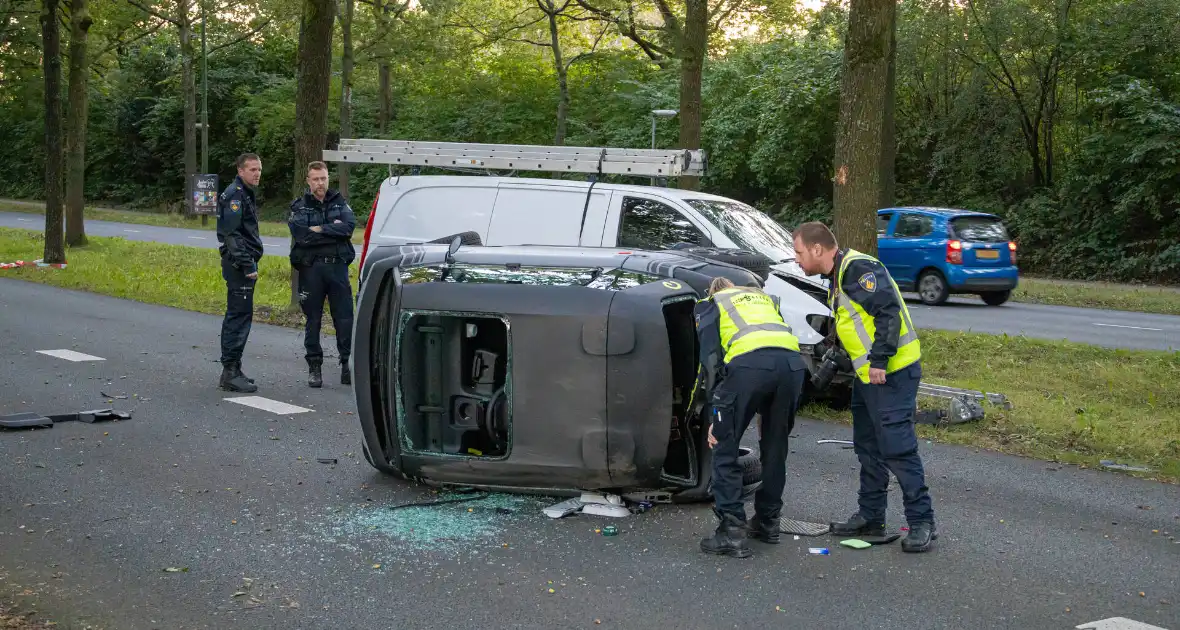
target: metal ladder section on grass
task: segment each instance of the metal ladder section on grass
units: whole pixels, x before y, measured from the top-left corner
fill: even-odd
[[[705,151],[677,149],[670,150],[597,147],[456,143],[369,139],[341,139],[336,150],[323,150],[324,161],[363,164],[379,164],[474,169],[498,169],[573,173],[599,175],[605,174],[662,177],[687,176],[703,176],[706,168]]]

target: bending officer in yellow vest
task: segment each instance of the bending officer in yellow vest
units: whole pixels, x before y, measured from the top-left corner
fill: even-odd
[[[774,545],[779,542],[779,521],[783,500],[788,443],[805,377],[805,365],[799,354],[799,341],[781,317],[778,300],[753,287],[736,287],[726,278],[716,278],[710,286],[709,297],[698,302],[694,309],[702,365],[710,407],[709,443],[712,449],[712,489],[715,513],[720,522],[713,536],[701,540],[700,547],[706,553],[742,557],[752,555],[745,541],[746,535]],[[755,496],[755,517],[747,532],[745,508],[742,501],[743,472],[738,460],[740,442],[756,412],[761,416],[760,456],[763,470],[762,484]]]
[[[925,480],[913,419],[921,374],[919,338],[900,292],[882,263],[875,258],[852,249],[840,249],[832,232],[820,222],[800,224],[793,237],[798,263],[807,275],[824,274],[830,279],[829,305],[836,317],[836,333],[856,372],[852,390],[853,444],[861,465],[858,511],[845,522],[831,524],[831,532],[838,536],[872,536],[885,534],[889,471],[897,478],[902,489],[904,509],[910,532],[902,542],[904,552],[926,552],[937,537],[932,503]]]

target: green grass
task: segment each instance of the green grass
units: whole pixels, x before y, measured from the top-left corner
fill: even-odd
[[[1124,285],[1110,283],[1070,281],[1022,277],[1011,300],[1020,302],[1069,306],[1088,307],[1161,314],[1180,315],[1180,289],[1173,287]]]
[[[922,330],[923,381],[1007,395],[1014,408],[1008,411],[985,404],[986,417],[981,421],[942,428],[919,425],[919,434],[935,441],[977,446],[1026,456],[1096,467],[1103,458],[1154,468],[1157,479],[1180,481],[1180,352],[1112,350],[1083,344],[993,335]],[[806,414],[848,422],[851,415],[810,405]],[[919,397],[923,407],[936,400]]]
[[[226,291],[217,250],[127,240],[120,238],[91,237],[87,246],[67,250],[67,268],[63,270],[31,267],[0,270],[0,276],[29,280],[63,288],[74,289],[211,314],[224,314]],[[302,314],[289,308],[291,266],[285,256],[264,256],[259,265],[259,279],[255,292],[255,321],[290,326],[302,326]],[[0,228],[0,262],[33,261],[42,257],[44,238],[40,232]],[[355,292],[357,265],[349,267]],[[329,334],[335,334],[326,316],[324,325]]]
[[[1153,467],[1158,479],[1180,481],[1180,352],[1110,350],[1088,345],[1014,337],[922,330],[925,381],[1005,394],[1015,406],[1009,412],[987,405],[984,421],[943,428],[919,426],[921,435],[943,442],[958,443],[1046,459],[1095,466],[1102,458]],[[95,237],[87,247],[68,250],[65,270],[29,268],[0,270],[0,275],[218,315],[224,312],[225,294],[218,255],[214,250]],[[289,309],[289,262],[283,257],[266,256],[262,259],[256,295],[256,321],[301,327],[302,315]],[[33,260],[41,257],[43,243],[41,233],[0,228],[0,261]],[[849,414],[813,406],[805,414],[848,422]],[[356,265],[351,268],[354,290]]]
[[[86,207],[84,211],[85,219],[174,228],[216,230],[216,217],[210,217],[207,225],[202,225],[200,217],[192,217],[184,215],[91,207]],[[31,202],[11,200],[0,200],[0,212],[17,212],[44,216],[44,204],[39,202]],[[286,223],[270,221],[260,221],[259,228],[261,236],[289,238],[291,234]],[[363,242],[363,230],[355,230],[352,241],[358,244]]]

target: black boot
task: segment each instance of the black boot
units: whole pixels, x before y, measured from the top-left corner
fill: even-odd
[[[318,388],[322,387],[322,372],[320,364],[309,364],[309,378],[308,383],[311,388]]]
[[[219,386],[223,389],[228,391],[250,393],[257,391],[257,386],[245,378],[238,368],[236,363],[224,364],[220,380]]]
[[[842,536],[883,536],[885,533],[885,525],[883,522],[879,523],[870,523],[858,512],[850,517],[846,522],[834,522],[830,523],[830,530],[833,535]]]
[[[902,549],[906,552],[924,552],[929,550],[932,546],[933,541],[938,538],[936,526],[932,523],[926,522],[910,524],[909,532],[902,542]]]
[[[743,535],[744,524],[737,517],[730,515],[722,515],[718,526],[713,536],[701,540],[699,548],[706,553],[741,558],[750,557],[751,551],[746,547]]]
[[[756,516],[749,524],[748,537],[756,539],[768,544],[778,544],[780,541],[780,522],[778,518],[766,519]]]
[[[348,362],[346,361],[341,364],[341,374],[340,381],[342,385],[352,385],[351,374]]]
[[[236,362],[234,367],[237,374],[244,378],[247,381],[252,384],[256,383],[253,378],[246,376],[241,369],[241,362]]]

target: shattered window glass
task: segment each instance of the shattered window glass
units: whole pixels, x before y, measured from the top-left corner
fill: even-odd
[[[523,267],[503,265],[474,265],[458,264],[449,270],[444,281],[452,283],[497,284],[518,284],[534,286],[584,286],[595,289],[617,291],[625,290],[661,279],[656,275],[620,270],[605,270],[601,268],[566,267]],[[443,270],[442,266],[403,268],[401,275],[403,285],[437,281],[442,276]]]
[[[629,289],[659,280],[660,276],[621,270],[615,270],[602,274],[589,283],[587,287],[605,290],[620,291]]]

